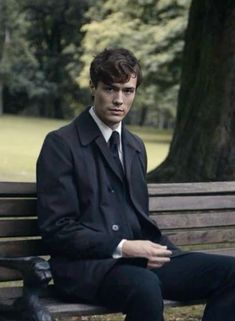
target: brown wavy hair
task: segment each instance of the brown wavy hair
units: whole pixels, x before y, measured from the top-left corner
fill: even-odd
[[[141,67],[139,62],[132,52],[126,49],[122,48],[116,48],[114,49],[106,49],[94,57],[93,61],[91,62],[90,69],[90,79],[96,88],[100,80],[101,81],[106,84],[119,83],[123,83],[128,82],[132,75],[137,78],[137,87],[141,84],[142,80],[142,76]]]

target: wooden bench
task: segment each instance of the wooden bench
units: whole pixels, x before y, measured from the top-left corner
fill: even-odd
[[[48,254],[41,242],[37,227],[36,198],[35,183],[1,183],[0,185],[0,287],[0,320],[22,320],[26,321],[28,317],[23,308],[28,304],[27,300],[31,300],[32,292],[37,304],[42,304],[49,312],[45,321],[53,320],[49,316],[57,317],[90,315],[111,313],[116,311],[110,311],[104,308],[85,304],[61,302],[56,296],[53,285],[46,286],[51,277],[48,262],[36,257],[48,258]],[[149,184],[150,210],[152,218],[157,221],[163,232],[169,236],[171,240],[183,248],[230,255],[235,255],[235,182],[213,182],[209,183],[156,184]],[[167,301],[166,305],[176,306],[189,304],[193,302],[183,302],[183,303]],[[40,301],[36,298],[41,290]],[[39,315],[37,319],[29,318],[29,320],[41,320]],[[24,291],[22,285],[22,274],[24,281]],[[19,299],[23,292],[23,299]]]

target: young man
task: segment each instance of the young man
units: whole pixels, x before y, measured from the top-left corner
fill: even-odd
[[[163,321],[163,299],[184,300],[204,299],[208,302],[203,317],[203,321],[235,321],[235,259],[231,257],[184,252],[174,246],[160,231],[156,225],[148,216],[148,194],[145,180],[146,168],[146,155],[144,146],[141,140],[126,129],[122,122],[132,106],[137,89],[141,82],[141,69],[139,63],[132,53],[123,48],[105,50],[96,56],[90,66],[90,85],[94,104],[85,111],[67,126],[48,134],[43,145],[37,164],[37,179],[39,224],[43,239],[51,254],[51,266],[55,284],[64,298],[100,304],[119,310],[126,314],[126,321]]]

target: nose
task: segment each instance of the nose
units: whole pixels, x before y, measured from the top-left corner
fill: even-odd
[[[117,91],[119,92],[116,92],[113,98],[113,104],[116,106],[121,106],[123,103],[123,95],[121,91]]]

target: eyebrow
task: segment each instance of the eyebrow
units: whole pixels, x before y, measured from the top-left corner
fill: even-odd
[[[114,88],[112,89],[116,89],[120,90],[118,89],[126,90],[126,89],[130,90],[134,90],[137,88],[133,86],[129,86],[120,88],[119,86],[112,84],[108,85],[107,86]]]

